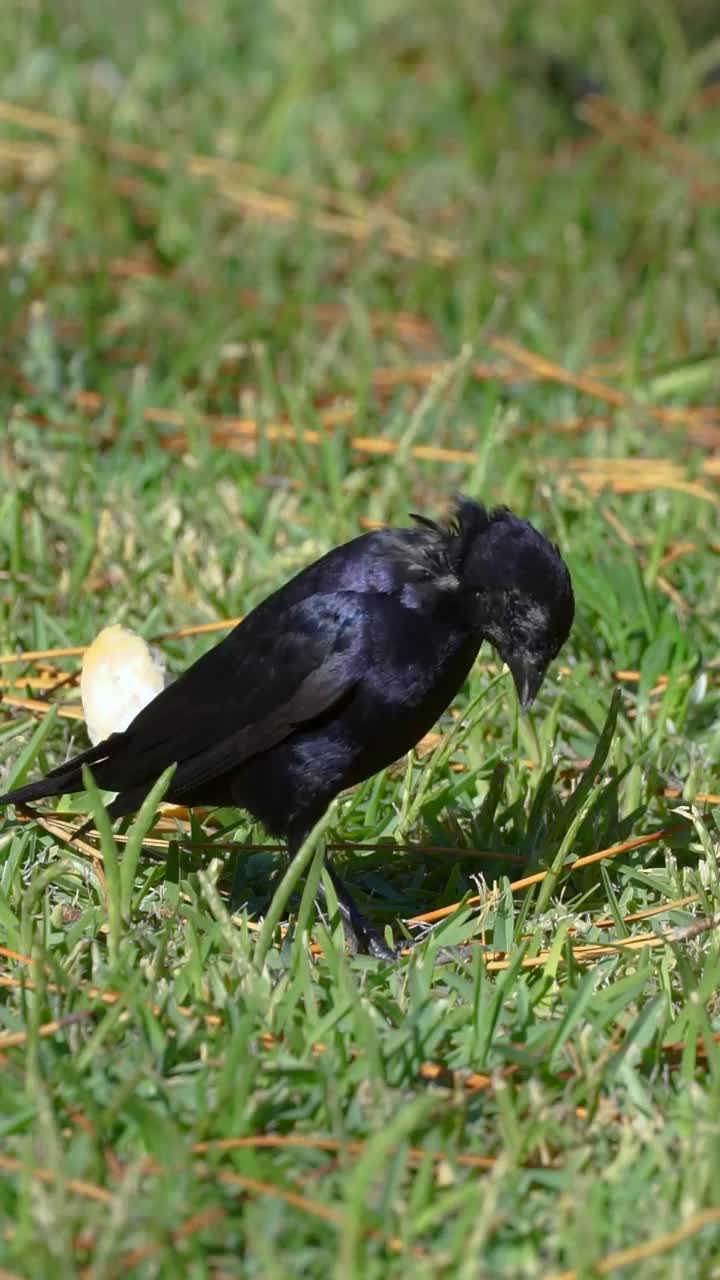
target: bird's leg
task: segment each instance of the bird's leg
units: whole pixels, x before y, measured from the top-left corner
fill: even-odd
[[[334,888],[342,920],[345,937],[352,952],[357,951],[386,960],[394,961],[397,957],[396,951],[388,946],[361,913],[343,882],[327,861],[326,868]]]
[[[347,889],[326,858],[325,865],[334,887],[342,923],[345,940],[352,954],[359,952],[388,960],[395,960],[395,954],[383,941],[379,935],[363,916]],[[310,827],[304,824],[290,831],[287,837],[287,846],[290,859],[295,857],[308,833]],[[321,881],[316,898],[326,907],[328,901]]]
[[[427,934],[410,939],[404,939],[392,948],[387,945],[378,933],[363,916],[343,882],[330,866],[326,862],[326,868],[334,887],[342,920],[345,937],[351,950],[360,952],[393,963],[398,961],[427,938]],[[465,944],[460,946],[439,948],[435,955],[435,962],[441,964],[468,958],[472,949],[471,945]]]
[[[403,940],[394,947],[390,948],[360,911],[346,886],[327,859],[325,866],[335,891],[346,943],[353,954],[358,952],[393,963],[424,940],[424,937]],[[456,960],[466,952],[467,948],[460,947],[451,949],[443,948],[436,953],[436,962],[443,963]],[[288,851],[291,857],[296,854],[302,843],[302,837],[288,840]],[[317,893],[324,905],[328,904],[322,883]]]

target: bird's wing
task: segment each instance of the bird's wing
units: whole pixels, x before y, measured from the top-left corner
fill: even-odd
[[[176,793],[204,783],[278,743],[298,726],[319,717],[349,692],[362,673],[366,626],[362,595],[337,591],[281,607],[276,597],[273,610],[262,606],[219,645],[205,655],[142,710],[124,733],[109,739],[107,757],[92,768],[100,786],[120,792],[153,780],[171,763],[178,764],[171,789]]]

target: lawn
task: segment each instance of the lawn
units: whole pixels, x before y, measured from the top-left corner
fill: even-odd
[[[421,915],[439,921],[428,941],[394,967],[344,953],[336,919],[315,918],[310,892],[291,892],[283,856],[242,812],[163,818],[140,849],[153,815],[73,844],[74,813],[91,811],[87,795],[39,805],[36,824],[9,808],[0,818],[0,1277],[406,1277],[709,1277],[720,1273],[720,948],[718,944],[720,789],[720,95],[708,74],[720,61],[711,5],[557,0],[551,5],[419,0],[253,5],[235,0],[127,0],[117,7],[70,0],[5,0],[0,18],[0,475],[0,781],[17,784],[87,745],[77,690],[81,651],[107,622],[124,622],[156,641],[176,673],[223,635],[228,625],[322,552],[378,523],[406,523],[409,510],[440,516],[456,490],[527,514],[562,547],[574,577],[577,622],[530,715],[521,718],[510,679],[484,650],[461,697],[412,756],[339,799],[324,836],[363,908],[381,928]],[[453,963],[434,963],[439,944],[474,941]],[[578,96],[589,78],[604,96]]]

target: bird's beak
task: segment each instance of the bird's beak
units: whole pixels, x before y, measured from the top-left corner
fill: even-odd
[[[544,678],[545,670],[527,660],[519,659],[508,664],[516,689],[521,709],[524,713],[530,708],[540,688]]]

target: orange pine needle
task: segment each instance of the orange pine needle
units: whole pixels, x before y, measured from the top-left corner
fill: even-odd
[[[706,1226],[720,1222],[720,1206],[715,1206],[696,1213],[679,1227],[645,1242],[607,1255],[593,1264],[592,1271],[597,1276],[607,1275],[612,1272],[647,1259],[668,1253],[678,1245],[696,1234]],[[575,1268],[547,1275],[546,1280],[578,1280],[579,1274]]]
[[[569,874],[601,860],[617,856],[643,846],[660,841],[678,829],[674,827],[646,834],[565,863],[563,870]],[[462,902],[457,902],[430,912],[415,916],[406,921],[409,925],[423,923],[433,923],[454,913],[464,906],[479,905],[487,899],[482,895],[475,895]],[[511,892],[517,892],[532,885],[541,883],[548,875],[548,871],[541,871],[512,882],[509,887]]]

